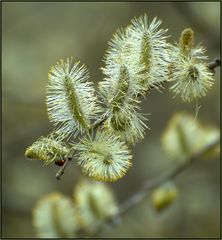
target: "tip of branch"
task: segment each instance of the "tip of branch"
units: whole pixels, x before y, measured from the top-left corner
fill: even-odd
[[[216,58],[215,60],[215,64],[216,63],[219,65],[217,66],[221,66],[221,60],[218,58]]]
[[[218,58],[215,59],[211,62],[210,62],[208,66],[210,70],[213,70],[211,71],[215,72],[215,68],[219,66],[221,66],[221,60]]]
[[[60,174],[56,174],[56,177],[57,181],[61,180],[61,175]]]

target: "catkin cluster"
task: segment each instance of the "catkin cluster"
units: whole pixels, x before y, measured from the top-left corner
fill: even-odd
[[[89,73],[85,65],[75,62],[70,58],[60,61],[50,69],[48,76],[49,80],[46,93],[46,103],[49,120],[55,125],[54,132],[61,137],[59,141],[50,137],[41,138],[26,150],[26,156],[30,158],[36,158],[49,163],[65,159],[69,151],[74,151],[76,161],[85,175],[101,181],[115,181],[124,176],[132,164],[132,157],[129,146],[135,144],[143,139],[147,128],[145,114],[140,113],[141,96],[145,95],[149,90],[162,88],[163,84],[168,81],[173,84],[169,89],[176,95],[180,95],[183,101],[191,101],[199,97],[204,96],[213,83],[212,72],[207,68],[205,50],[201,45],[194,46],[194,33],[190,28],[183,30],[178,44],[174,46],[167,42],[167,30],[160,27],[161,21],[156,18],[150,21],[149,17],[145,14],[138,18],[134,18],[127,27],[117,30],[108,44],[108,49],[104,57],[104,65],[101,69],[105,78],[99,82],[98,94],[96,95],[93,85],[89,80]],[[64,144],[68,139],[70,144]],[[75,140],[79,136],[79,141]]]

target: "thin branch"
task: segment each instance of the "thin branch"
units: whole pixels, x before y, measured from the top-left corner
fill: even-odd
[[[121,206],[117,216],[119,216],[126,212],[131,208],[134,206],[143,199],[147,195],[148,191],[161,185],[165,182],[168,181],[172,180],[189,167],[192,163],[200,158],[210,150],[212,149],[220,143],[220,137],[213,142],[207,145],[200,151],[194,154],[186,161],[170,172],[151,181],[149,180],[145,181],[142,185],[141,190],[130,198],[124,203]]]
[[[61,176],[63,175],[66,168],[69,163],[73,158],[74,153],[74,149],[73,148],[67,156],[65,160],[66,160],[64,164],[59,170],[56,174],[56,178],[57,180],[61,180]]]
[[[150,180],[145,181],[141,186],[140,190],[133,195],[123,203],[120,205],[118,213],[110,218],[105,219],[105,221],[101,224],[96,233],[96,235],[100,234],[105,226],[108,224],[111,224],[121,217],[121,216],[134,207],[144,199],[149,194],[150,190],[151,190],[161,185],[166,182],[175,178],[181,173],[189,167],[192,163],[200,158],[209,151],[213,149],[215,147],[220,143],[220,138],[219,138],[207,145],[200,151],[192,155],[187,161],[180,165],[176,168],[168,173],[150,181]]]
[[[216,59],[209,63],[208,66],[211,71],[215,74],[215,68],[219,66],[221,66],[221,60],[217,58]]]

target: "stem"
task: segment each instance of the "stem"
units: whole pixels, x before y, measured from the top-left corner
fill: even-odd
[[[211,71],[215,74],[215,68],[219,66],[221,66],[221,60],[217,58],[216,59],[209,63],[208,66]]]
[[[72,148],[69,154],[68,154],[65,160],[66,160],[64,164],[59,170],[56,174],[56,178],[57,180],[61,180],[61,176],[63,175],[66,168],[69,163],[73,158],[74,151]]]
[[[150,191],[151,190],[161,185],[167,181],[172,180],[189,167],[192,163],[200,158],[206,153],[220,143],[220,138],[219,138],[212,142],[207,145],[200,151],[194,154],[187,159],[187,161],[177,167],[173,170],[153,180],[147,180],[144,182],[142,184],[139,191],[134,194],[128,199],[123,203],[120,205],[119,210],[117,214],[104,220],[104,222],[100,225],[96,234],[97,235],[101,233],[103,229],[106,224],[112,223],[121,216],[134,207],[139,203],[147,196]]]
[[[148,191],[161,185],[167,181],[172,180],[189,167],[192,163],[200,158],[206,153],[210,150],[214,148],[220,142],[220,138],[219,138],[207,145],[200,151],[194,154],[183,163],[170,172],[153,180],[152,181],[148,180],[143,183],[140,191],[135,194],[124,203],[120,206],[120,209],[117,215],[118,216],[119,216],[126,212],[135,205],[146,197]]]

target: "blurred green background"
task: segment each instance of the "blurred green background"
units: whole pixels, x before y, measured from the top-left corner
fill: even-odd
[[[54,191],[60,191],[68,196],[72,195],[73,188],[81,176],[80,170],[75,163],[71,163],[61,181],[57,182],[54,176],[59,167],[55,166],[43,167],[41,162],[27,160],[24,155],[26,147],[30,145],[41,135],[46,135],[53,129],[47,118],[45,100],[45,87],[47,83],[47,75],[49,68],[61,58],[72,56],[88,66],[92,80],[96,85],[103,77],[99,68],[103,65],[102,60],[108,41],[117,28],[126,26],[133,17],[146,13],[152,18],[156,16],[163,20],[162,28],[169,28],[170,42],[176,42],[183,28],[190,27],[196,32],[196,43],[201,41],[207,48],[207,54],[211,60],[220,55],[220,7],[219,2],[199,3],[153,2],[95,3],[3,3],[3,84],[2,92],[3,110],[3,183],[2,236],[14,238],[22,237],[27,238],[35,237],[35,231],[32,225],[32,208],[40,197]],[[198,161],[176,179],[180,192],[177,201],[162,213],[157,213],[151,206],[148,198],[135,208],[125,214],[120,225],[115,228],[102,232],[105,237],[219,237],[220,201],[220,167],[218,159]],[[150,113],[148,126],[152,129],[147,131],[146,137],[142,143],[136,145],[133,151],[134,157],[133,166],[125,177],[114,183],[110,184],[119,202],[123,202],[138,189],[143,180],[158,176],[177,164],[171,159],[167,158],[161,149],[160,142],[160,136],[172,114],[180,110],[187,110],[195,115],[195,103],[187,104],[182,103],[180,98],[172,99],[172,96],[166,88],[163,95],[156,91],[151,91],[142,105],[143,112]],[[207,96],[198,102],[201,107],[198,118],[208,125],[219,126],[220,103],[219,68],[215,76],[216,81],[212,89]]]

